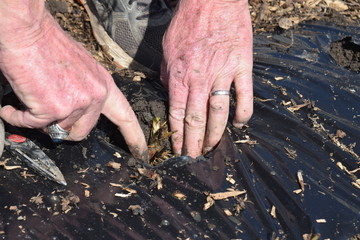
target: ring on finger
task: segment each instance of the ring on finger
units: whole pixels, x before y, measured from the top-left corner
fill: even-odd
[[[48,133],[53,142],[57,143],[61,142],[66,139],[69,136],[70,132],[71,131],[68,131],[59,126],[58,123],[54,122],[47,127]]]
[[[226,90],[214,90],[216,91],[212,91],[210,94],[210,96],[222,95],[226,95],[228,96],[230,95],[230,91]]]

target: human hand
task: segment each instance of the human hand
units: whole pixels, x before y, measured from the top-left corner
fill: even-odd
[[[162,67],[161,78],[163,82],[169,89],[170,112],[169,119],[171,130],[176,132],[172,135],[172,144],[175,153],[188,155],[194,157],[201,155],[202,151],[207,152],[213,148],[219,141],[226,126],[229,110],[229,96],[223,95],[210,96],[211,92],[218,90],[229,90],[233,81],[236,93],[236,110],[233,122],[234,126],[241,127],[249,120],[253,112],[252,65],[252,32],[251,21],[247,1],[241,0],[182,0],[179,4],[178,9],[171,22],[163,40],[164,60]]]
[[[41,15],[37,14],[34,22],[20,23],[13,24],[11,29],[0,32],[0,67],[18,97],[27,106],[26,110],[18,110],[9,105],[3,107],[0,111],[0,115],[5,121],[14,126],[30,128],[38,128],[46,131],[46,127],[53,122],[57,122],[63,129],[71,129],[67,140],[78,141],[86,137],[96,123],[101,113],[110,119],[113,123],[117,125],[133,155],[138,158],[147,159],[147,148],[146,141],[135,114],[124,96],[116,86],[111,76],[100,64],[96,62],[82,46],[66,35],[48,12],[42,8]]]

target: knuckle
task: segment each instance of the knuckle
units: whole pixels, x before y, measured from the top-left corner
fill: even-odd
[[[185,117],[185,124],[192,128],[204,128],[206,125],[206,118],[202,114],[196,113],[191,113]]]
[[[170,117],[178,121],[183,121],[185,117],[185,109],[181,108],[170,108]]]
[[[225,105],[221,102],[210,102],[210,103],[209,107],[211,112],[216,113],[223,114],[221,113],[226,113],[226,112],[228,109],[223,106]]]

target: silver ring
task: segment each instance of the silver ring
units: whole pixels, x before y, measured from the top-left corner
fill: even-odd
[[[228,95],[229,96],[230,95],[230,91],[226,90],[217,90],[212,92],[211,93],[210,95],[212,96],[219,95]]]
[[[64,140],[69,136],[70,132],[65,130],[61,127],[55,122],[53,123],[47,127],[48,131],[48,133],[50,137],[53,141],[53,142],[58,143]]]

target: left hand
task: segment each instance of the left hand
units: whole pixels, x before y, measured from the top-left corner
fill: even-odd
[[[210,96],[211,92],[218,90],[229,90],[233,81],[235,86],[237,107],[233,124],[237,127],[242,127],[251,117],[253,110],[252,65],[252,30],[247,0],[182,0],[179,4],[178,9],[163,39],[164,59],[161,75],[162,82],[169,87],[170,113],[169,119],[171,130],[176,132],[172,135],[172,143],[174,152],[178,155],[182,154],[196,157],[211,150],[219,141],[225,129],[228,118],[229,108],[229,96],[225,95]]]

